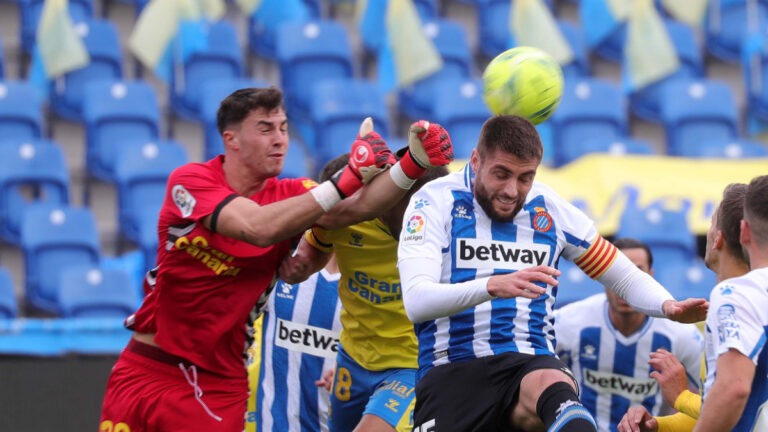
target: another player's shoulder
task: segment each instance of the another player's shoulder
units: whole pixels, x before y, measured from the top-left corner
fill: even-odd
[[[169,177],[169,181],[180,181],[190,179],[214,179],[223,172],[221,163],[217,158],[204,162],[191,162],[180,166],[173,170]]]
[[[710,296],[712,301],[720,301],[729,298],[742,298],[748,301],[768,301],[768,268],[754,270],[744,275],[723,280],[716,285]]]

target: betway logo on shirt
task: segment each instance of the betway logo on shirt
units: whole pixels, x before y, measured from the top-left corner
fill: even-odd
[[[289,350],[296,351],[320,357],[325,357],[335,359],[338,351],[339,337],[338,333],[332,331],[327,329],[293,322],[281,319],[277,320],[277,329],[275,337],[275,345]]]
[[[606,372],[584,369],[584,384],[599,393],[611,393],[628,399],[635,402],[642,402],[645,398],[656,395],[658,391],[658,383],[650,377],[640,378]]]
[[[455,261],[456,268],[482,269],[493,268],[497,269],[520,270],[538,265],[547,264],[549,260],[550,247],[543,244],[513,242],[468,238],[459,238],[456,243],[458,248]]]

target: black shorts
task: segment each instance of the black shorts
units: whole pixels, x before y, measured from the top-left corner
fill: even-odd
[[[435,367],[416,383],[416,402],[414,414],[414,432],[466,432],[473,431],[492,432],[513,431],[517,430],[509,422],[511,407],[517,402],[522,377],[537,369],[557,369],[563,371],[573,378],[572,374],[565,364],[554,356],[513,353],[505,353],[462,362],[448,364]]]

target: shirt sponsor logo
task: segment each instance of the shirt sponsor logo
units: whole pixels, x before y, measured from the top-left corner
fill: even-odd
[[[653,379],[649,377],[645,378],[639,378],[588,369],[584,369],[584,385],[588,386],[599,393],[608,393],[620,396],[635,402],[641,402],[648,397],[658,394],[658,383]]]
[[[464,238],[458,238],[457,243],[457,252],[455,260],[457,268],[482,269],[492,268],[496,269],[519,270],[547,263],[550,249],[547,245],[531,243],[523,243]]]
[[[418,243],[422,242],[425,238],[424,232],[425,234],[426,217],[419,213],[414,213],[409,218],[405,226],[405,233],[403,237],[403,241]]]
[[[174,242],[174,246],[180,251],[184,251],[211,270],[217,275],[236,276],[239,272],[241,268],[231,265],[234,257],[209,246],[208,241],[204,236],[197,236],[191,239],[186,236],[181,236]]]
[[[723,343],[727,340],[740,340],[740,325],[736,317],[736,311],[734,306],[730,304],[725,304],[720,306],[717,312],[718,326],[718,335],[720,343]]]
[[[181,213],[182,217],[186,218],[192,215],[192,213],[196,204],[196,200],[188,190],[184,186],[180,185],[174,185],[172,189],[172,194],[173,200],[175,204],[178,208]]]
[[[401,283],[375,279],[370,277],[366,272],[356,271],[353,277],[348,278],[347,282],[347,286],[350,292],[354,293],[374,304],[379,304],[402,300]]]
[[[338,333],[332,331],[324,328],[303,324],[281,319],[278,319],[275,340],[275,345],[292,351],[296,351],[320,357],[335,359],[338,351],[339,337]]]

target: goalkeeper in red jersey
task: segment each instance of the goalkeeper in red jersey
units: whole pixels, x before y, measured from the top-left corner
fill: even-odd
[[[236,91],[222,101],[216,117],[225,153],[204,163],[190,163],[175,170],[169,178],[158,225],[159,248],[156,267],[146,275],[144,304],[125,323],[134,333],[110,374],[103,403],[99,431],[242,431],[248,393],[245,357],[253,332],[251,325],[272,288],[279,265],[301,233],[312,224],[349,224],[374,217],[408,192],[405,172],[369,120],[363,122],[360,133],[351,146],[349,164],[329,180],[318,185],[310,179],[279,179],[288,147],[288,125],[281,92],[274,88],[249,88]],[[423,155],[433,154],[435,149],[423,148]]]

